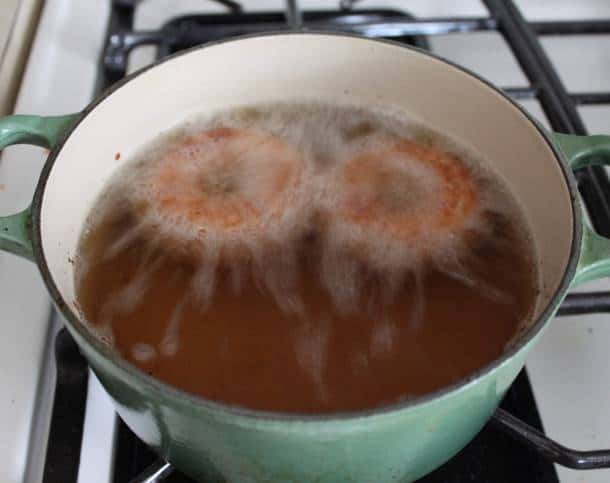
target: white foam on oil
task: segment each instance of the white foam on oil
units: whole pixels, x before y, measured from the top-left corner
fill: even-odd
[[[322,319],[318,321],[302,322],[296,327],[295,334],[294,343],[297,359],[303,371],[308,375],[314,386],[317,398],[322,402],[327,401],[329,396],[329,389],[326,382],[325,371],[328,363],[330,335],[330,325],[327,320]]]
[[[253,278],[260,288],[273,296],[281,310],[304,319],[305,308],[299,292],[299,244],[306,233],[316,232],[322,243],[320,282],[343,316],[360,309],[366,286],[363,275],[368,269],[383,279],[384,303],[375,306],[390,304],[407,279],[413,279],[413,313],[409,315],[412,328],[424,324],[423,264],[431,262],[468,286],[480,283],[462,268],[470,234],[489,234],[492,229],[489,213],[506,215],[523,230],[523,238],[528,239],[527,223],[515,199],[487,162],[471,150],[400,113],[388,109],[320,103],[285,102],[246,107],[195,118],[166,133],[134,157],[114,176],[101,200],[110,206],[119,199],[128,205],[138,221],[106,250],[109,258],[124,249],[136,238],[145,236],[153,246],[194,259],[198,265],[190,287],[191,295],[204,309],[214,296],[219,268],[229,271],[234,292],[239,293],[244,278]],[[346,167],[364,153],[387,152],[382,165],[372,171],[380,185],[359,183],[354,199],[384,196],[383,202],[403,218],[443,210],[443,185],[437,170],[404,154],[392,154],[387,147],[401,140],[410,140],[452,155],[463,163],[478,190],[477,204],[459,223],[442,229],[423,223],[411,238],[393,237],[392,213],[384,220],[374,219],[372,224],[358,223],[342,214],[340,207],[344,203]],[[188,195],[196,201],[198,187],[207,192],[217,190],[226,200],[225,223],[206,223],[205,215],[192,215],[198,208],[195,202],[183,216],[160,201],[185,196],[180,183],[164,186],[158,173],[167,168],[188,186]],[[218,128],[249,132],[228,148],[209,142],[184,147],[184,140]],[[120,296],[128,306],[140,300],[145,283],[137,276],[133,286]],[[290,180],[279,196],[276,174],[283,165]],[[390,347],[382,330],[373,344],[375,354]],[[491,298],[499,301],[507,296],[490,285],[481,290]],[[174,354],[177,348],[173,342],[159,349],[162,354]],[[221,158],[229,152],[234,161],[226,171]],[[175,323],[168,320],[168,340],[173,341]],[[99,204],[91,223],[104,214]],[[246,211],[245,205],[252,205],[254,212]],[[317,344],[323,347],[323,336]],[[206,198],[202,197],[202,213]]]
[[[188,240],[204,245],[208,249],[220,251],[232,248],[237,249],[260,242],[261,236],[283,240],[291,234],[307,204],[307,165],[292,147],[260,129],[247,131],[241,127],[239,132],[247,132],[242,137],[230,142],[204,140],[202,146],[185,149],[180,144],[187,133],[178,138],[177,146],[169,145],[162,139],[140,156],[139,168],[126,172],[124,184],[131,187],[130,201],[142,211],[140,215],[148,226],[156,227],[170,240],[179,243]],[[212,203],[215,214],[211,217],[205,213],[207,203]],[[176,178],[172,184],[162,178],[163,173],[169,173]],[[278,187],[278,177],[290,178],[285,187]],[[175,199],[183,203],[173,210],[170,202]],[[200,200],[202,213],[198,213],[197,201]],[[209,121],[205,127],[210,128],[215,125]],[[237,130],[237,126],[225,126]],[[231,162],[222,163],[231,157]],[[177,137],[172,133],[170,139]]]
[[[175,306],[169,320],[163,337],[160,343],[159,350],[160,354],[167,357],[175,356],[178,352],[179,348],[179,329],[185,303],[184,301]]]
[[[378,323],[373,327],[373,331],[370,342],[370,347],[369,351],[372,357],[377,358],[384,358],[391,354],[396,345],[396,341],[398,337],[399,329],[396,324],[389,320],[385,319]]]
[[[134,344],[131,349],[131,356],[138,362],[142,363],[146,363],[151,362],[157,358],[157,352],[155,348],[149,344],[140,342]]]

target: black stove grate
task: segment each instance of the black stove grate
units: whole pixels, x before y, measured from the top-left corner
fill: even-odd
[[[427,36],[452,33],[456,34],[495,30],[503,36],[528,79],[528,87],[505,87],[504,91],[516,99],[538,99],[552,128],[557,132],[586,134],[586,128],[576,108],[581,105],[610,104],[610,92],[568,93],[540,44],[538,36],[595,34],[610,35],[610,19],[527,23],[511,0],[483,0],[489,11],[489,17],[416,19],[401,11],[385,9],[365,10],[350,8],[357,0],[342,0],[335,11],[300,11],[294,1],[287,1],[287,12],[244,13],[237,0],[215,0],[227,8],[227,14],[193,15],[174,18],[156,31],[134,31],[133,23],[138,0],[113,0],[108,28],[107,43],[101,59],[96,91],[101,91],[126,75],[127,63],[131,50],[143,45],[157,45],[159,58],[189,47],[232,36],[274,30],[287,30],[299,25],[312,29],[350,32],[378,38],[388,38],[428,49]],[[583,468],[610,463],[609,454],[572,452],[551,442],[534,430],[542,431],[542,425],[526,372],[522,371],[501,404],[502,409],[471,443],[445,465],[423,479],[422,483],[508,482],[558,483],[552,461]],[[58,336],[57,346],[58,378],[43,483],[70,483],[76,481],[85,409],[87,366],[65,329]],[[577,174],[579,188],[594,227],[603,235],[610,235],[610,182],[602,167],[581,169]],[[144,481],[142,475],[148,465],[159,465],[157,458],[124,424],[120,423],[116,446],[114,482]],[[578,314],[610,311],[610,292],[569,294],[560,310],[560,314]],[[192,482],[176,471],[164,480],[169,483]],[[515,436],[528,444],[515,443]]]

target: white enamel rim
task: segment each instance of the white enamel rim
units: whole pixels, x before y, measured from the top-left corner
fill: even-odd
[[[210,43],[179,52],[150,65],[122,79],[100,95],[85,108],[63,138],[51,152],[42,170],[32,202],[32,240],[35,259],[48,290],[57,306],[69,324],[97,353],[120,369],[129,373],[150,390],[170,398],[213,411],[250,419],[312,422],[339,421],[372,417],[415,408],[457,392],[494,371],[522,350],[543,328],[550,320],[568,290],[576,272],[582,240],[582,214],[575,181],[571,172],[563,159],[563,155],[542,127],[520,106],[492,84],[471,71],[424,50],[389,40],[372,39],[353,34],[318,31],[296,31],[292,32],[275,32],[242,36]],[[244,407],[216,402],[194,395],[158,380],[127,361],[96,337],[87,329],[69,303],[64,299],[54,281],[47,264],[41,236],[41,211],[47,181],[63,145],[76,129],[98,105],[126,84],[151,69],[193,52],[222,44],[260,37],[288,36],[311,35],[352,38],[369,42],[389,44],[420,54],[461,71],[480,83],[482,88],[491,89],[519,111],[525,121],[534,128],[552,151],[562,174],[570,199],[572,223],[572,237],[568,261],[557,288],[538,317],[501,356],[457,382],[425,395],[366,410],[317,415],[297,413],[282,413],[249,409]]]

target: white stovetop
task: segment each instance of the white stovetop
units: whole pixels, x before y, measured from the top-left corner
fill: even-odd
[[[33,264],[0,253],[0,456],[0,483],[39,483],[45,449],[53,382],[52,336],[59,324],[51,315],[49,299]],[[529,358],[528,368],[547,434],[566,445],[581,449],[610,448],[610,366],[607,355],[610,344],[610,314],[556,318]],[[16,108],[19,113],[60,114],[79,110],[90,100],[109,9],[109,1],[89,0],[47,0]],[[544,44],[568,88],[574,91],[610,89],[610,35],[578,38],[545,39]],[[497,83],[506,86],[522,86],[527,82],[502,39],[497,34],[479,34],[432,38],[431,43],[436,52],[469,67]],[[107,450],[113,440],[115,419],[109,401],[95,380],[91,378],[79,483],[110,483],[111,455]],[[44,152],[38,148],[16,147],[5,150],[0,163],[0,214],[10,213],[25,206],[31,197],[38,172],[44,161]],[[529,19],[610,18],[610,3],[606,0],[523,0],[517,2]],[[182,13],[223,11],[210,0],[145,0],[138,9],[136,23],[137,28],[156,28],[170,16]],[[417,16],[481,16],[487,13],[477,0],[410,0],[407,8]],[[581,107],[581,113],[591,132],[610,133],[610,111],[609,107]],[[579,472],[558,468],[562,483],[607,483],[610,479],[610,470]],[[245,9],[281,8],[283,0],[242,0]],[[360,0],[359,7],[406,7],[403,0]],[[339,0],[300,0],[302,7],[331,7]],[[134,68],[146,62],[151,53],[143,49],[134,55],[130,66]],[[536,116],[542,115],[536,100],[523,103]],[[609,290],[610,284],[604,280],[586,288]]]

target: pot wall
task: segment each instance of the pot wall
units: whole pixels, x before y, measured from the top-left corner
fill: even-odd
[[[207,483],[227,481],[233,483],[347,483],[362,483],[411,482],[433,470],[449,459],[471,440],[485,424],[523,365],[527,354],[536,341],[537,337],[514,356],[494,371],[453,392],[423,404],[369,416],[324,421],[256,419],[193,403],[190,399],[174,397],[135,378],[131,372],[120,369],[97,353],[79,334],[72,332],[103,385],[114,400],[120,416],[137,435],[185,473]]]

